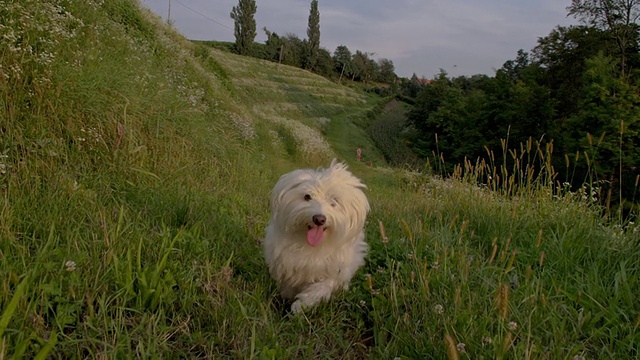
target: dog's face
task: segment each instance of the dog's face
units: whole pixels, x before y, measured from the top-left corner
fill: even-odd
[[[311,246],[316,246],[326,241],[347,238],[350,232],[358,232],[362,229],[369,207],[368,201],[362,190],[365,186],[361,181],[346,170],[346,165],[338,163],[334,160],[329,168],[320,170],[297,170],[282,176],[274,187],[271,200],[272,222],[286,232],[306,240],[307,244]]]

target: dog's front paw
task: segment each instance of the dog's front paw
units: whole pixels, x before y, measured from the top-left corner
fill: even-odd
[[[295,315],[302,313],[304,305],[301,300],[296,300],[291,306],[291,312]]]

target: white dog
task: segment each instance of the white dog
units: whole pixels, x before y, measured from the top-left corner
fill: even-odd
[[[271,218],[264,242],[264,255],[270,274],[275,280],[283,297],[294,301],[291,307],[293,313],[300,313],[303,308],[309,308],[329,298],[334,291],[340,288],[347,289],[350,281],[357,269],[363,265],[367,249],[363,227],[370,208],[366,197],[362,190],[367,187],[349,172],[346,165],[338,162],[334,159],[329,168],[316,170],[306,169],[293,171],[282,176],[272,190],[271,201]]]

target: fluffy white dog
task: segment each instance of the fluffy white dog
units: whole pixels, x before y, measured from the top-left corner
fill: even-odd
[[[303,308],[309,308],[329,298],[335,290],[342,288],[347,289],[350,281],[357,269],[363,265],[367,249],[363,227],[370,208],[366,197],[362,190],[367,187],[350,173],[344,163],[339,163],[334,159],[329,168],[314,170],[310,169],[296,170],[282,176],[272,190],[271,201],[271,218],[264,242],[264,255],[270,274],[275,280],[283,297],[294,301],[291,307],[293,313],[300,313]]]

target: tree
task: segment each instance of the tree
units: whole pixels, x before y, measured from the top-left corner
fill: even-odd
[[[423,83],[418,77],[416,73],[413,73],[412,76],[406,85],[407,93],[406,95],[411,98],[415,98],[418,94],[422,87]]]
[[[334,67],[334,63],[330,52],[323,48],[319,49],[318,59],[314,68],[314,72],[325,77],[330,78],[335,74]]]
[[[302,68],[304,63],[306,45],[306,41],[301,40],[298,36],[292,33],[289,33],[284,35],[281,39],[283,42],[282,63],[300,68]]]
[[[585,23],[611,32],[617,43],[620,53],[620,66],[623,77],[627,70],[627,52],[629,47],[637,43],[638,37],[638,26],[637,22],[640,18],[640,0],[573,0],[571,5],[568,8],[569,14]]]
[[[267,37],[265,44],[266,51],[265,57],[270,60],[275,61],[281,62],[281,58],[284,44],[284,42],[277,33],[269,31],[265,26],[263,29]]]
[[[352,80],[356,80],[356,78],[363,82],[369,81],[372,77],[375,71],[377,64],[369,57],[369,53],[356,50],[356,53],[352,57],[353,68],[354,70],[352,74]]]
[[[378,69],[379,71],[378,76],[378,80],[382,82],[390,84],[395,83],[397,76],[395,73],[395,67],[392,61],[386,58],[378,59]]]
[[[353,70],[352,55],[349,49],[344,45],[339,45],[334,52],[333,58],[334,64],[339,68],[335,68],[340,74],[338,83],[340,83],[343,75],[347,75],[351,74]]]
[[[592,161],[592,170],[607,180],[613,181],[620,178],[619,167],[623,167],[632,173],[640,164],[640,143],[638,136],[640,129],[640,98],[637,87],[630,84],[617,76],[616,61],[600,53],[596,56],[586,61],[587,67],[584,76],[584,86],[582,90],[579,109],[569,120],[569,125],[566,132],[570,137],[570,141],[575,142],[574,147],[584,151],[590,153]]]
[[[236,49],[241,55],[247,55],[251,53],[251,49],[256,35],[256,22],[254,16],[257,10],[257,6],[255,0],[239,0],[238,5],[233,7],[230,15],[234,22],[234,30]]]
[[[504,63],[502,68],[498,71],[504,71],[506,75],[514,81],[521,79],[522,71],[529,66],[529,57],[528,53],[521,49],[517,53],[517,58],[514,60],[509,60]]]
[[[446,73],[442,69],[440,74],[427,85],[423,86],[418,94],[414,106],[409,112],[407,118],[417,131],[417,136],[413,141],[413,150],[424,158],[428,158],[433,154],[437,152],[450,156],[460,148],[459,144],[465,141],[458,136],[459,132],[465,130],[466,126],[460,126],[467,118],[465,114],[464,96],[461,90],[453,86]]]
[[[318,0],[311,0],[310,13],[308,20],[307,37],[307,55],[305,67],[309,70],[313,69],[318,59],[320,43],[320,16],[318,8]]]
[[[585,60],[594,57],[601,51],[606,55],[615,56],[616,46],[611,41],[606,31],[589,26],[577,26],[565,27],[559,26],[547,36],[538,39],[538,44],[532,51],[532,61],[545,69],[541,80],[550,90],[553,98],[557,99],[557,115],[559,119],[566,119],[578,110],[578,103],[584,79],[583,75],[586,68]]]

